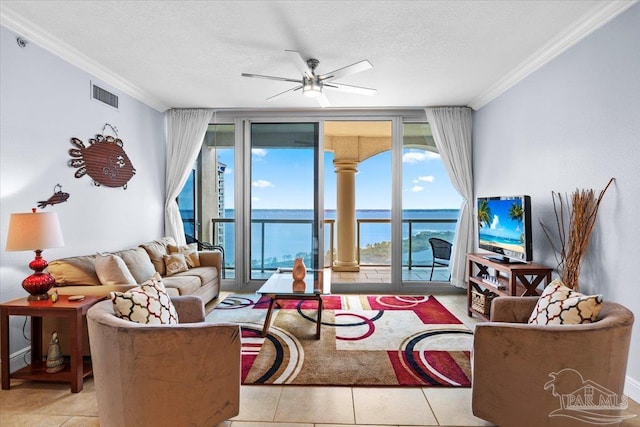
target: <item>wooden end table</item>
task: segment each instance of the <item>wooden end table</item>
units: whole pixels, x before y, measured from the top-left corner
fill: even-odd
[[[83,389],[83,378],[92,374],[92,369],[90,361],[83,361],[83,319],[91,306],[104,298],[103,297],[87,296],[82,301],[68,301],[69,296],[61,295],[58,301],[54,303],[50,300],[42,301],[28,301],[26,297],[6,302],[0,304],[0,319],[2,380],[2,390],[9,390],[11,378],[51,382],[69,382],[71,386],[71,392],[76,393]],[[67,318],[69,322],[70,354],[69,360],[65,360],[65,367],[60,373],[46,373],[46,359],[43,359],[42,332],[42,318],[47,316]],[[9,319],[10,315],[31,316],[31,364],[13,373],[10,372],[9,348]]]

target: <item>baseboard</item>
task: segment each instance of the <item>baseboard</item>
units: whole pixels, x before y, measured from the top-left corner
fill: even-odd
[[[640,404],[640,381],[631,377],[627,376],[626,378],[624,392],[627,396],[636,402]]]
[[[15,352],[9,355],[10,372],[14,372],[26,366],[30,362],[26,362],[25,359],[27,354],[30,353],[30,345],[22,349]]]

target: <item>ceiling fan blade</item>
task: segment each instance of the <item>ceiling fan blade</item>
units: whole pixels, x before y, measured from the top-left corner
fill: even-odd
[[[298,79],[298,80],[294,79],[278,77],[270,76],[255,74],[245,73],[240,74],[244,77],[250,77],[267,79],[271,80],[284,81],[296,83],[302,83],[302,81]]]
[[[350,85],[343,84],[334,82],[324,83],[323,86],[325,88],[336,89],[345,92],[363,95],[368,95],[370,96],[376,94],[376,89],[369,88]]]
[[[304,86],[301,85],[296,87],[288,89],[284,91],[270,97],[265,100],[268,100],[266,101],[271,100],[286,93],[295,91],[300,89]]]
[[[367,60],[363,60],[358,62],[341,68],[328,73],[323,74],[317,77],[320,81],[339,78],[343,77],[367,70],[373,68],[372,64]]]
[[[285,50],[291,59],[294,63],[297,69],[306,77],[310,79],[314,78],[312,71],[307,64],[307,63],[302,57],[299,52],[291,50]]]
[[[324,93],[321,94],[321,95],[316,98],[319,104],[322,108],[330,107],[330,103],[328,99]]]

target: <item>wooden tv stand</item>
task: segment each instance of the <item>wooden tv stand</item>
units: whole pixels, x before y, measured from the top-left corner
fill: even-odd
[[[500,296],[535,296],[540,294],[537,288],[544,280],[544,287],[551,281],[552,269],[542,265],[533,263],[500,263],[486,258],[489,254],[474,254],[470,253],[466,255],[467,261],[466,283],[467,281],[468,313],[470,317],[474,314],[488,321],[489,315],[475,310],[472,306],[472,291],[481,292],[486,289]],[[490,279],[484,280],[483,275],[487,275]]]

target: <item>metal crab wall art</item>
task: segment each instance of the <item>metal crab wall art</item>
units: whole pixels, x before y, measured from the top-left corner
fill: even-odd
[[[88,147],[78,138],[71,138],[71,142],[76,148],[69,149],[69,153],[72,158],[67,162],[70,167],[78,168],[74,175],[76,178],[80,178],[88,174],[93,180],[94,185],[98,186],[103,185],[109,187],[122,187],[126,190],[128,181],[132,178],[136,171],[123,148],[123,143],[121,139],[97,134],[95,139],[89,139],[89,143]]]

